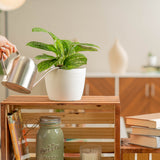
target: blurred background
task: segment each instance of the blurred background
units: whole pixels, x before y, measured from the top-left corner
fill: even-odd
[[[60,38],[63,39],[75,40],[81,42],[86,42],[96,44],[101,47],[98,52],[88,52],[84,54],[88,57],[87,71],[87,75],[93,75],[94,78],[87,81],[90,86],[90,92],[87,93],[87,85],[85,89],[86,95],[119,95],[120,92],[122,116],[159,112],[160,98],[160,44],[160,21],[159,17],[160,13],[160,0],[136,0],[132,1],[126,0],[27,0],[21,7],[9,12],[1,11],[0,14],[0,34],[5,35],[7,28],[8,34],[8,38],[17,48],[22,55],[33,58],[35,62],[38,63],[34,58],[37,55],[45,53],[41,50],[25,46],[30,41],[38,41],[48,43],[52,43],[51,37],[45,33],[32,33],[32,27],[40,27],[52,32]],[[121,77],[117,80],[116,76],[111,74],[108,55],[110,50],[114,44],[117,39],[126,52],[127,53],[128,61],[127,74],[132,73],[127,78]],[[142,66],[147,65],[148,57],[148,53],[151,53],[157,57],[157,61],[156,65],[159,69],[159,73],[152,75],[138,75],[141,71]],[[32,90],[32,95],[46,95],[44,79]],[[6,96],[6,89],[0,84],[0,101],[4,100]],[[13,91],[9,91],[9,95],[20,94]],[[94,77],[101,77],[100,75],[105,78],[97,79]],[[2,79],[3,75],[0,75],[0,82]],[[135,111],[135,105],[137,108]]]
[[[160,20],[159,18],[160,12],[159,8],[160,2],[159,0],[149,1],[151,0],[136,0],[132,1],[124,0],[51,0],[26,0],[23,6],[15,10],[8,12],[8,39],[17,46],[18,49],[21,54],[33,58],[37,55],[42,53],[44,51],[25,46],[27,42],[34,40],[45,42],[52,43],[50,36],[44,33],[32,33],[32,27],[41,27],[52,32],[61,38],[73,40],[75,39],[81,42],[88,42],[96,44],[100,46],[99,52],[85,53],[88,58],[87,73],[91,73],[110,72],[108,61],[108,53],[117,38],[128,54],[129,61],[128,72],[139,72],[142,65],[146,64],[148,51],[150,51],[159,57],[160,49]],[[33,89],[32,94],[46,94],[44,83],[43,80],[38,86]],[[5,31],[4,14],[3,10],[0,14],[0,34],[4,35]],[[0,98],[4,100],[4,87],[0,85],[1,92]],[[18,94],[11,91],[9,94]]]

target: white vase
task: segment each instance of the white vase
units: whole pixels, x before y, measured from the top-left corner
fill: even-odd
[[[113,46],[109,52],[109,62],[110,68],[112,73],[123,74],[127,71],[128,63],[128,57],[126,52],[119,42],[120,41],[116,40]]]
[[[62,69],[56,69],[48,73],[45,78],[46,89],[50,100],[61,101],[71,101],[80,100],[82,96],[84,88],[86,71],[86,68],[79,68],[77,69],[66,70]]]

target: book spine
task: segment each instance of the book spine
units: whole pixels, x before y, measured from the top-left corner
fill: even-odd
[[[23,153],[22,148],[22,141],[21,130],[22,130],[20,125],[19,116],[17,111],[16,111],[12,114],[15,124],[15,131],[17,138],[18,142],[18,146],[20,153],[20,157],[21,157]]]
[[[13,145],[13,149],[16,160],[21,160],[19,147],[18,146],[18,140],[16,134],[15,127],[15,123],[12,119],[12,116],[10,116],[8,117],[9,127],[11,137],[12,145]]]

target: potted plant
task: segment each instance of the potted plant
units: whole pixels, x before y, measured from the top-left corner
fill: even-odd
[[[150,51],[148,54],[148,65],[151,66],[156,66],[157,64],[157,56],[153,55]]]
[[[43,54],[35,57],[38,60],[43,60],[36,66],[38,67],[38,71],[41,72],[49,69],[54,66],[57,68],[53,70],[46,75],[45,80],[46,88],[48,95],[49,99],[54,100],[61,101],[65,101],[80,100],[82,96],[84,87],[86,70],[87,58],[82,54],[79,52],[86,51],[97,51],[98,46],[93,44],[76,42],[73,42],[69,40],[64,40],[60,39],[51,32],[48,32],[47,30],[40,28],[34,28],[33,27],[32,32],[43,32],[47,33],[51,36],[53,40],[53,44],[48,44],[40,42],[34,41],[27,43],[27,46],[29,46],[47,51],[50,51],[54,53],[54,55]]]

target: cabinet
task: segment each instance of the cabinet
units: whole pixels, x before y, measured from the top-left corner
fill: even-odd
[[[160,78],[119,78],[119,92],[121,103],[121,115],[124,116],[135,115],[142,114],[146,114],[151,113],[160,112]]]
[[[115,78],[98,78],[92,77],[94,78],[86,78],[84,93],[84,95],[89,95],[104,96],[114,96],[115,94]]]
[[[12,148],[7,121],[7,113],[12,111],[16,109],[21,109],[22,113],[22,118],[25,126],[28,126],[37,122],[41,116],[57,116],[61,117],[62,124],[62,128],[64,135],[65,140],[64,145],[64,153],[65,160],[80,160],[79,156],[80,146],[87,144],[94,145],[101,145],[102,149],[102,153],[108,153],[113,155],[107,157],[101,157],[102,160],[120,160],[120,106],[119,97],[111,96],[83,96],[81,100],[77,101],[60,102],[54,101],[49,100],[47,96],[11,96],[4,100],[1,104],[1,141],[1,149],[2,153],[1,156],[1,160],[13,160],[13,153]],[[38,126],[34,128],[35,124],[31,127],[26,127],[26,132],[29,130],[27,135],[29,148],[32,158],[30,159],[34,160],[36,159],[35,155],[36,149],[36,135],[38,130]],[[54,109],[61,109],[65,112],[54,112]],[[76,127],[75,124],[84,124],[80,127]],[[94,124],[103,125],[102,127],[96,127]],[[85,112],[88,110],[94,110],[97,112]],[[71,124],[73,126],[68,128],[67,124]],[[75,109],[81,110],[80,112],[76,111],[75,113]],[[87,126],[88,124],[92,124],[92,126]],[[51,111],[47,112],[48,108]],[[88,138],[91,141],[87,141]],[[111,126],[106,125],[110,124]],[[80,140],[76,139],[82,139]]]
[[[84,92],[84,95],[91,95],[110,96],[115,95],[115,92],[119,94],[121,103],[121,116],[126,116],[142,114],[146,114],[151,113],[160,112],[160,77],[155,77],[153,78],[149,75],[144,75],[143,73],[141,77],[141,75],[133,76],[132,75],[128,76],[112,77],[87,77],[86,80]]]

